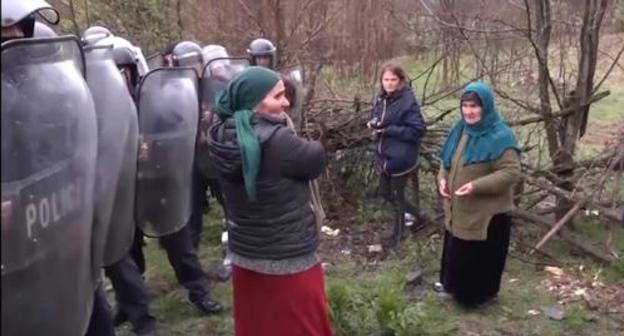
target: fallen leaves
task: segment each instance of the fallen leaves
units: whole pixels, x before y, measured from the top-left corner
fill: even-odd
[[[594,274],[587,274],[585,267],[581,265],[577,269],[577,274],[571,274],[558,267],[548,266],[544,268],[547,278],[542,281],[541,285],[548,291],[554,294],[559,305],[564,306],[574,302],[583,301],[588,309],[598,311],[609,314],[620,314],[624,317],[624,285],[620,284],[607,285],[600,280],[600,270]]]

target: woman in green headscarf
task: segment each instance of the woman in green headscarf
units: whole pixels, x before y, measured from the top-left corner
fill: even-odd
[[[319,238],[308,183],[322,174],[327,162],[324,149],[320,142],[303,140],[287,127],[284,112],[289,106],[283,82],[273,70],[260,67],[250,67],[231,81],[226,89],[217,96],[215,106],[221,122],[209,129],[208,148],[219,172],[228,216],[228,256],[232,262],[235,331],[237,336],[290,335],[332,335],[324,287],[324,276],[317,253]]]
[[[497,296],[505,263],[510,236],[511,218],[507,213],[513,209],[513,186],[520,180],[520,151],[513,133],[497,113],[491,88],[480,81],[469,85],[465,88],[461,101],[461,118],[451,130],[441,152],[441,166],[438,178],[438,187],[444,203],[446,232],[445,236],[440,281],[436,287],[452,295],[458,302],[468,305],[476,305],[481,304]]]

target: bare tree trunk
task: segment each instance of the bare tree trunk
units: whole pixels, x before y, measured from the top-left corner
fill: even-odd
[[[81,36],[81,33],[79,25],[77,19],[76,12],[73,0],[69,0],[70,14],[71,15],[70,20],[72,23],[73,28],[75,36]]]
[[[273,12],[275,28],[277,48],[283,52],[278,52],[278,59],[276,60],[278,65],[284,65],[284,63],[289,61],[289,53],[287,48],[286,29],[286,20],[285,16],[284,3],[280,0],[274,0],[273,7]]]
[[[182,15],[182,2],[181,0],[177,0],[176,3],[176,13],[177,25],[179,32],[179,36],[183,36],[185,28],[184,25]]]
[[[533,44],[538,62],[538,83],[540,103],[540,109],[544,119],[550,157],[554,158],[559,149],[559,145],[556,126],[552,117],[552,108],[550,100],[549,82],[550,78],[548,66],[548,50],[552,29],[550,0],[535,0],[536,8],[535,14],[536,22],[535,26],[536,38],[529,37]],[[529,21],[529,29],[532,29],[531,16],[528,1],[526,1],[527,11],[527,17]]]
[[[574,112],[569,115],[562,121],[563,125],[561,132],[561,147],[554,163],[560,167],[558,174],[563,182],[560,187],[565,190],[570,190],[574,189],[574,183],[569,180],[573,177],[574,169],[574,157],[579,136],[585,132],[590,107],[586,102],[591,98],[593,90],[593,83],[596,69],[600,27],[609,0],[587,0],[585,4],[582,27],[580,34],[580,40],[581,50],[579,59],[578,76],[575,90],[570,98],[570,106],[574,107]],[[558,210],[557,215],[558,219],[562,218],[569,210],[572,204],[564,199],[559,199],[557,203]]]
[[[605,11],[609,1],[607,0],[586,0],[585,8],[580,36],[580,40],[581,52],[579,61],[578,76],[575,90],[577,106],[584,106],[591,97],[593,90],[593,84],[597,62],[599,39],[599,33]],[[577,111],[566,118],[566,132],[564,137],[563,148],[572,154],[575,152],[578,137],[584,134],[586,128],[588,115],[590,107],[586,106],[582,108],[578,107]]]
[[[89,0],[85,0],[85,9],[86,23],[86,27],[90,27],[91,26],[90,11],[90,2]]]

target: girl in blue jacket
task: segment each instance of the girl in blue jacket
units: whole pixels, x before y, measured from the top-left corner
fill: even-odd
[[[386,242],[386,246],[396,246],[404,237],[405,213],[408,212],[415,216],[419,215],[418,210],[405,199],[405,187],[408,180],[409,173],[416,168],[421,139],[425,135],[426,126],[413,92],[409,86],[407,77],[404,70],[397,65],[388,64],[382,67],[380,77],[380,91],[375,100],[371,116],[366,126],[373,131],[375,146],[375,159],[376,167],[380,174],[380,190],[385,199],[393,205],[395,212],[395,217],[393,234]]]

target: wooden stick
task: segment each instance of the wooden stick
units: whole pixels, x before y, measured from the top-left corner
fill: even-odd
[[[555,234],[581,209],[586,202],[587,201],[583,200],[576,203],[574,207],[563,216],[559,221],[542,239],[535,247],[536,250],[538,250]]]
[[[565,240],[586,253],[590,256],[601,262],[611,263],[614,260],[614,256],[608,253],[603,251],[592,244],[585,239],[582,239],[578,237],[573,233],[563,228],[560,232],[561,237]],[[553,227],[553,223],[547,220],[542,217],[521,209],[515,209],[511,214],[527,222],[537,224],[544,227],[551,228]]]

